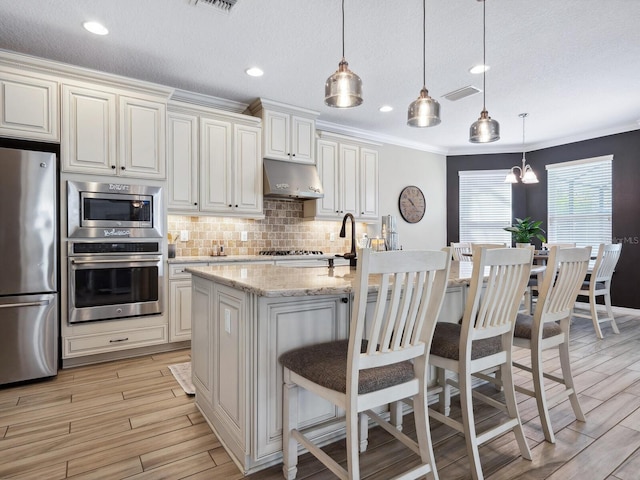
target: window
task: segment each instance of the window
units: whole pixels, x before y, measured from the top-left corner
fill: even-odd
[[[503,229],[512,224],[511,184],[503,182],[509,170],[479,170],[475,171],[459,171],[459,241],[464,242],[493,243],[500,243],[511,244],[511,234]]]
[[[612,155],[598,157],[556,164],[547,165],[548,177],[548,241],[561,243],[566,242],[575,242],[577,246],[593,246],[603,243],[612,243]]]

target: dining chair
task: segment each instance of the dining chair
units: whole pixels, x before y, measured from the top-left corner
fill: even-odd
[[[530,460],[531,454],[524,435],[517,407],[512,374],[512,338],[517,312],[530,274],[533,254],[530,249],[506,248],[495,249],[473,248],[473,271],[468,292],[462,324],[439,322],[435,329],[428,362],[436,368],[440,385],[439,400],[440,412],[430,407],[429,416],[464,434],[473,478],[482,480],[483,474],[479,454],[479,445],[513,429],[521,456]],[[476,432],[473,407],[473,397],[506,412],[509,419],[480,433]],[[472,389],[472,377],[491,369],[499,372],[504,393],[504,403]],[[459,389],[462,414],[462,422],[452,419],[448,414],[452,385]],[[446,372],[455,372],[458,377],[457,383],[453,378],[447,378]]]
[[[515,386],[515,390],[535,398],[545,439],[552,444],[556,442],[550,420],[544,380],[549,379],[564,388],[554,399],[561,397],[568,397],[576,417],[579,421],[587,421],[580,406],[571,371],[569,351],[569,333],[572,309],[588,268],[591,251],[590,247],[578,248],[560,248],[553,246],[550,252],[543,281],[540,287],[538,299],[533,316],[518,313],[514,333],[513,344],[518,347],[529,349],[531,353],[531,367],[514,361],[513,365],[532,374],[533,390],[520,386]],[[562,377],[543,372],[542,351],[558,347]]]
[[[453,253],[453,260],[458,261],[472,261],[471,256],[471,243],[467,242],[451,242],[451,246]]]
[[[364,248],[359,256],[354,284],[352,320],[348,339],[303,347],[283,354],[279,359],[284,368],[283,405],[283,472],[286,479],[295,479],[297,472],[298,443],[305,448],[341,479],[360,479],[358,430],[359,420],[365,436],[369,417],[420,456],[421,463],[398,477],[410,479],[429,475],[437,480],[427,412],[427,358],[433,332],[445,295],[452,255],[450,247],[439,251],[398,251],[374,252]],[[308,438],[309,431],[302,432],[298,427],[297,408],[299,386],[329,401],[345,411],[347,463],[346,470]],[[417,443],[393,425],[389,424],[372,408],[411,398],[413,402]],[[369,288],[378,286],[374,304],[368,303]]]
[[[615,320],[612,308],[610,290],[612,278],[621,253],[622,244],[600,244],[593,269],[590,273],[589,280],[583,282],[582,286],[577,295],[589,297],[590,314],[586,314],[574,312],[574,317],[591,318],[598,338],[604,338],[599,324],[610,321],[614,333],[618,334],[619,330]],[[607,316],[603,318],[598,318],[596,299],[599,295],[604,297],[605,307]]]

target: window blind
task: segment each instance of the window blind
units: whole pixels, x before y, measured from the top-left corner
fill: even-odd
[[[548,177],[547,189],[548,209],[548,242],[575,242],[577,246],[596,246],[601,243],[612,243],[612,163],[613,155],[583,159],[583,160],[547,165]]]
[[[464,242],[489,243],[504,243],[511,246],[511,234],[503,230],[504,227],[510,226],[512,222],[511,190],[511,184],[503,182],[509,170],[480,170],[476,171],[459,171],[459,241]]]

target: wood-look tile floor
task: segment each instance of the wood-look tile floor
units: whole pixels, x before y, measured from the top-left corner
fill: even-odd
[[[191,360],[189,350],[184,350],[60,371],[56,378],[26,385],[0,388],[0,478],[38,479],[197,479],[232,480],[243,478],[194,405],[193,398],[184,394],[167,367],[172,364]],[[567,401],[552,405],[551,416],[558,441],[553,445],[544,442],[534,400],[519,394],[519,408],[534,461],[519,458],[512,432],[481,446],[480,452],[485,476],[492,480],[528,479],[635,480],[640,479],[640,317],[619,316],[621,335],[614,335],[608,326],[604,328],[605,340],[597,341],[589,320],[576,319],[572,328],[571,358],[582,406],[588,418],[588,423],[577,422]],[[378,427],[370,431],[369,449],[361,458],[363,477],[372,480],[386,480],[418,459]],[[463,436],[432,420],[431,428],[440,479],[470,479]],[[318,480],[336,478],[310,455],[300,457],[298,478]],[[499,413],[479,403],[476,409],[478,428],[496,421]],[[281,466],[275,466],[247,477],[253,480],[281,480]],[[336,459],[344,461],[344,442],[336,442],[325,449]],[[554,352],[545,356],[549,370],[560,365]],[[413,431],[413,419],[410,414],[405,420],[405,432]],[[520,350],[513,355],[525,359],[528,352]],[[482,386],[485,391],[500,396],[491,386]],[[528,383],[526,376],[517,374],[517,382]],[[454,400],[452,415],[460,415]]]

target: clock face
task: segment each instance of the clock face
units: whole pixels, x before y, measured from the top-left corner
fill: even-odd
[[[409,223],[417,223],[423,218],[426,208],[425,198],[423,192],[417,186],[407,186],[401,191],[399,198],[399,208],[402,218]]]

